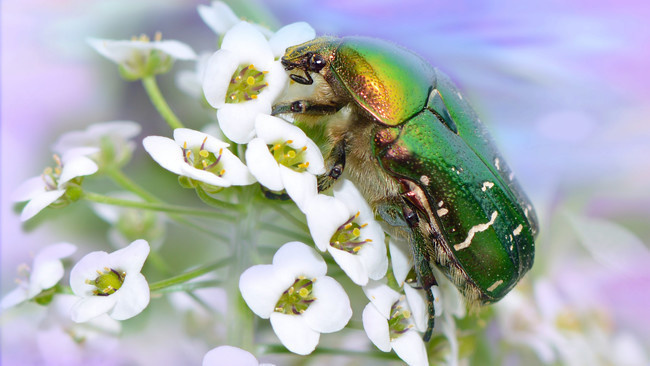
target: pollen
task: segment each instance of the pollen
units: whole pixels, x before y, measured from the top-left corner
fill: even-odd
[[[253,85],[255,82],[255,81],[254,77],[250,76],[246,79],[246,83],[249,85]]]

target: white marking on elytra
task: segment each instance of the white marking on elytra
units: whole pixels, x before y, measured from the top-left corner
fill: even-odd
[[[494,160],[494,163],[497,170],[500,170],[501,169],[500,164],[500,160],[497,156]]]
[[[440,218],[441,217],[445,215],[449,212],[448,209],[444,208],[440,208],[442,209],[437,210],[437,214]]]
[[[429,176],[428,178],[426,175],[422,175],[420,178],[420,180],[423,184],[428,186],[430,182]]]
[[[491,216],[491,218],[489,222],[483,224],[479,224],[474,226],[470,229],[466,238],[464,241],[458,244],[454,245],[454,249],[457,251],[464,249],[470,246],[472,240],[476,233],[485,231],[492,225],[493,225],[498,215],[497,211],[494,211]]]
[[[520,224],[512,231],[514,232],[512,232],[514,236],[516,236],[520,234],[523,228],[522,224]]]
[[[438,202],[438,207],[442,207],[444,203],[444,201],[440,200],[442,201]]]
[[[491,292],[495,290],[497,287],[503,283],[503,280],[498,280],[489,287],[488,286],[487,291]]]
[[[494,185],[494,183],[487,181],[485,183],[484,181],[482,188],[480,189],[484,192],[488,189],[493,187]]]

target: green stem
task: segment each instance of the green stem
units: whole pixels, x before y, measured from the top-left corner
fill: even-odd
[[[233,218],[226,214],[209,210],[180,206],[149,202],[140,202],[121,199],[107,196],[90,192],[84,192],[82,198],[94,202],[112,205],[137,208],[149,210],[196,216],[228,220],[233,220]]]
[[[174,285],[170,285],[166,287],[150,291],[154,292],[159,293],[184,292],[188,292],[203,288],[213,287],[217,287],[221,285],[223,281],[217,280],[208,280],[206,281],[200,281],[187,283],[183,283]]]
[[[160,114],[165,120],[172,129],[181,128],[185,127],[183,125],[173,112],[167,103],[162,94],[157,84],[155,76],[147,76],[142,79],[143,85],[152,103],[157,110]]]
[[[242,209],[241,205],[235,204],[228,202],[222,201],[211,196],[198,184],[195,189],[200,199],[206,204],[213,207],[218,208],[223,208],[231,210],[236,210],[240,211]]]
[[[287,229],[283,227],[269,223],[261,223],[260,228],[268,231],[273,232],[284,235],[294,240],[299,240],[307,243],[312,242],[312,237],[306,234]]]
[[[200,267],[189,272],[150,284],[150,291],[159,291],[166,288],[179,285],[184,283],[190,280],[215,270],[222,267],[230,262],[232,258],[224,258],[214,263]]]
[[[120,170],[115,168],[111,168],[106,170],[106,174],[117,184],[121,187],[132,192],[148,202],[154,202],[161,203],[159,199],[142,187],[133,181]]]

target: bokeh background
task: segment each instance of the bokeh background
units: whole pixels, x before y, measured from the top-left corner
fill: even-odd
[[[295,21],[308,21],[319,34],[372,36],[389,40],[413,50],[453,77],[493,134],[513,170],[536,206],[541,225],[536,262],[530,277],[551,285],[560,305],[578,313],[591,305],[605,314],[608,333],[631,335],[647,357],[650,338],[650,149],[650,26],[650,5],[643,1],[560,0],[416,1],[363,0],[359,1],[250,0],[230,2],[234,10],[272,28]],[[17,265],[27,262],[37,249],[60,240],[84,244],[84,251],[105,247],[105,238],[96,235],[107,227],[80,204],[61,211],[50,210],[27,224],[20,224],[10,194],[25,179],[40,173],[51,161],[50,147],[60,133],[96,122],[125,119],[141,122],[144,130],[138,140],[149,134],[167,134],[166,128],[138,84],[121,81],[114,65],[94,53],[85,42],[86,36],[120,39],[161,31],[164,37],[186,42],[198,52],[215,49],[215,36],[201,21],[194,7],[208,1],[168,0],[111,1],[87,0],[2,0],[1,7],[1,229],[1,295],[12,289]],[[2,325],[2,365],[39,363],[38,353],[30,342],[31,326],[5,328],[7,317]],[[177,114],[199,126],[210,120],[211,114],[175,87],[174,72],[194,67],[179,61],[173,72],[160,78],[161,87]],[[160,174],[139,148],[127,172],[145,182],[149,175]],[[134,344],[160,354],[148,360],[172,365],[179,357],[171,348],[153,347],[153,341]],[[176,238],[168,237],[165,249],[173,252]]]

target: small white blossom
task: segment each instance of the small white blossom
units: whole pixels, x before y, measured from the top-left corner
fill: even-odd
[[[120,166],[127,162],[130,158],[136,146],[135,142],[131,140],[140,133],[141,129],[140,125],[132,121],[112,121],[89,125],[84,131],[72,131],[65,133],[59,137],[53,148],[56,153],[63,154],[72,149],[87,147],[95,148],[99,149],[98,153],[89,156],[101,166],[115,165]]]
[[[309,200],[317,194],[317,183],[315,175],[325,173],[323,157],[317,145],[307,137],[301,129],[279,118],[267,115],[257,115],[255,129],[258,137],[254,138],[248,145],[246,153],[246,161],[251,172],[262,185],[273,191],[279,191],[286,189],[287,193],[295,202],[301,210]]]
[[[315,31],[307,22],[296,22],[283,27],[273,34],[269,39],[269,41],[274,57],[278,58],[284,55],[286,50],[288,47],[304,43],[315,38]]]
[[[228,149],[228,144],[202,132],[183,128],[174,129],[174,140],[159,136],[147,136],[143,141],[144,148],[159,165],[172,172],[206,184],[209,192],[219,187],[228,187],[232,185],[247,185],[253,183],[254,179],[249,172],[247,167]]]
[[[28,270],[29,276],[27,282],[23,281],[19,282],[19,286],[4,297],[0,304],[0,308],[6,309],[33,298],[40,294],[43,291],[52,288],[63,278],[64,272],[64,268],[61,259],[65,258],[73,254],[77,250],[74,245],[67,243],[58,243],[46,247],[40,250],[34,258],[31,268]]]
[[[231,140],[237,143],[248,143],[254,136],[255,117],[259,114],[271,114],[271,104],[282,91],[287,83],[288,78],[280,61],[275,60],[269,41],[258,29],[249,23],[242,21],[230,29],[225,35],[220,49],[209,59],[203,83],[203,87],[205,98],[213,107],[218,109],[217,116],[221,128],[226,136]]]
[[[80,298],[71,309],[72,320],[76,322],[85,322],[106,313],[114,319],[119,320],[129,319],[143,311],[149,303],[150,295],[149,287],[145,278],[140,272],[150,250],[149,244],[144,240],[136,240],[127,247],[111,253],[100,251],[90,253],[82,258],[71,270],[70,279],[70,285],[74,294]]]
[[[62,206],[73,200],[78,199],[79,192],[73,192],[71,197],[61,197],[74,187],[78,187],[81,182],[81,177],[93,174],[98,170],[98,165],[86,156],[97,152],[98,148],[77,148],[69,150],[60,158],[54,154],[54,159],[57,165],[53,168],[46,168],[42,175],[31,178],[18,187],[13,194],[13,198],[15,202],[29,201],[23,210],[20,217],[21,221],[25,221],[33,217],[46,207],[56,203]]]
[[[369,338],[381,351],[388,352],[393,349],[397,355],[409,365],[428,365],[428,358],[425,346],[420,333],[416,331],[413,316],[425,317],[425,306],[421,304],[415,307],[411,307],[404,297],[383,283],[372,280],[368,285],[364,287],[364,291],[371,302],[365,307],[362,316],[364,328]],[[422,313],[416,316],[413,311]]]
[[[143,210],[135,208],[102,204],[92,202],[91,206],[93,210],[98,216],[111,225],[108,234],[109,242],[117,249],[125,247],[135,240],[140,238],[148,241],[152,248],[156,249],[161,245],[166,232],[165,220],[165,216],[161,213],[148,210]],[[142,201],[142,199],[133,193],[122,191],[117,192],[109,192],[105,196],[132,201]]]
[[[203,87],[202,85],[204,78],[207,65],[212,53],[205,52],[199,55],[195,63],[195,66],[193,70],[181,70],[176,75],[176,84],[178,88],[190,96],[200,100],[203,96]]]
[[[90,38],[87,41],[98,53],[119,65],[121,74],[124,77],[128,80],[136,80],[144,77],[169,71],[175,60],[192,60],[196,58],[195,52],[187,45],[181,42],[174,40],[161,40],[161,34],[157,33],[153,42],[148,37],[144,36],[130,40],[113,40]]]
[[[216,34],[221,35],[225,34],[231,28],[241,21],[241,20],[228,5],[221,1],[212,1],[210,6],[202,5],[198,5],[197,10],[201,18]]]
[[[362,286],[368,283],[369,278],[377,280],[385,275],[388,264],[385,243],[385,235],[380,225],[375,221],[372,210],[351,181],[343,179],[334,186],[334,197],[320,194],[314,197],[307,203],[304,211],[311,234],[317,247],[322,251],[327,250],[350,278],[357,284]]]
[[[273,257],[273,263],[269,265],[257,265],[249,268],[241,275],[239,285],[242,296],[253,312],[264,319],[269,318],[276,334],[285,347],[292,352],[303,355],[311,353],[319,343],[320,333],[329,333],[341,330],[351,318],[352,312],[348,297],[341,285],[330,277],[325,276],[327,269],[325,262],[315,250],[302,243],[291,242],[282,246]]]
[[[239,348],[231,346],[220,346],[208,351],[204,357],[202,365],[205,366],[274,366],[271,364],[266,363],[260,364],[255,357],[249,352]]]

